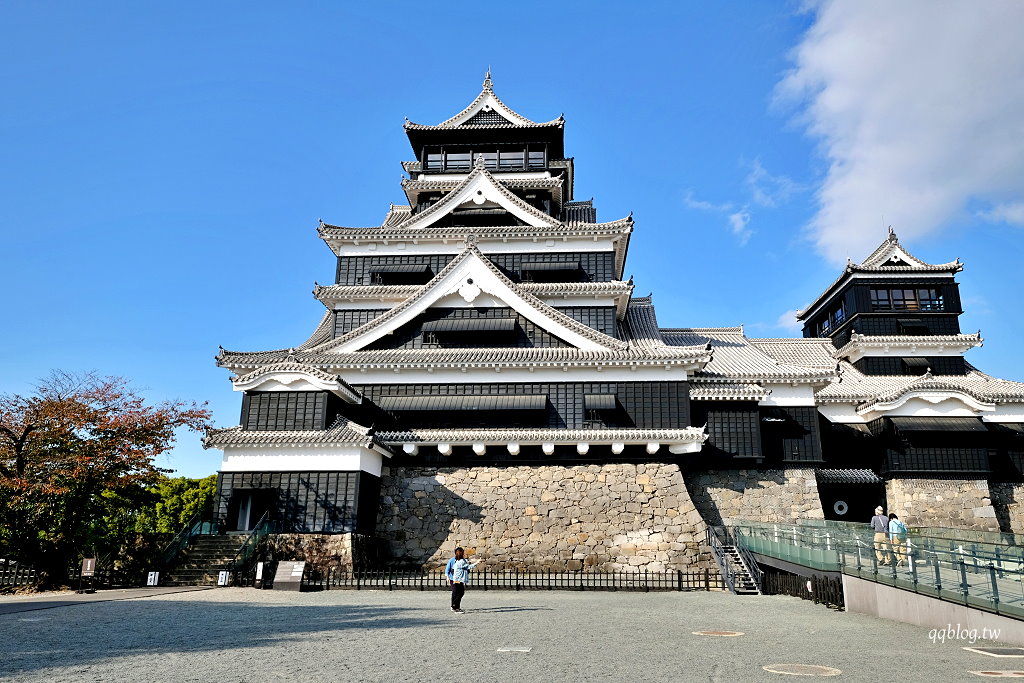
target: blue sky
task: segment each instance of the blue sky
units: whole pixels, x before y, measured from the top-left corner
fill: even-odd
[[[640,296],[653,291],[661,326],[744,326],[749,336],[799,336],[787,321],[836,277],[847,256],[860,261],[883,239],[890,223],[915,255],[936,263],[962,258],[963,330],[981,330],[987,342],[967,358],[987,373],[1024,381],[1019,361],[1024,244],[1024,57],[1014,32],[1024,21],[1019,3],[992,1],[984,14],[966,2],[849,3],[750,3],[509,3],[505,5],[396,3],[5,3],[0,9],[0,72],[5,104],[0,110],[0,226],[5,322],[0,341],[0,392],[29,392],[34,382],[56,368],[124,376],[150,399],[208,400],[219,426],[237,424],[240,398],[213,360],[219,344],[236,351],[284,348],[305,340],[324,310],[310,295],[314,281],[331,282],[334,257],[316,235],[317,220],[352,226],[379,226],[390,202],[402,203],[400,160],[411,158],[401,121],[438,123],[475,98],[488,65],[500,98],[534,121],[566,114],[566,152],[576,158],[576,198],[594,197],[601,221],[634,214],[636,225],[627,265]],[[196,435],[186,435],[160,464],[192,477],[216,472],[220,453],[202,450]]]

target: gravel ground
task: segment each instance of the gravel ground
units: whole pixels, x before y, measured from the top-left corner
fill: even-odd
[[[19,681],[304,681],[441,681],[454,677],[475,683],[486,681],[739,681],[789,680],[761,668],[775,663],[837,667],[847,681],[948,681],[974,679],[967,671],[1024,669],[1024,659],[996,659],[963,650],[966,641],[931,642],[928,629],[828,609],[799,599],[777,596],[735,596],[726,593],[466,592],[464,616],[448,611],[446,592],[339,591],[304,593],[229,588],[90,603],[72,603],[47,609],[0,613],[0,679]],[[693,636],[696,630],[732,630],[746,633],[738,637]],[[501,648],[530,648],[529,652],[500,652]]]

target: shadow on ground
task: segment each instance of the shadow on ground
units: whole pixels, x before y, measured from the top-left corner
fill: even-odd
[[[147,600],[74,605],[60,609],[14,613],[0,616],[0,642],[4,643],[4,655],[0,660],[0,676],[31,672],[51,667],[78,666],[127,656],[214,652],[238,648],[266,648],[314,634],[326,644],[344,639],[345,632],[354,629],[387,631],[438,625],[450,619],[439,618],[434,610],[370,605],[319,606],[238,602],[216,603],[170,601],[152,598]]]

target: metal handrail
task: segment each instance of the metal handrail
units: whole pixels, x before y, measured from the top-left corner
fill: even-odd
[[[263,514],[253,529],[249,534],[231,562],[230,567],[230,571],[247,571],[251,563],[252,557],[259,546],[271,532],[273,524],[269,518],[269,511]]]
[[[727,540],[731,541],[731,545],[736,548],[740,555],[742,561],[758,589],[761,590],[763,583],[763,572],[757,562],[753,555],[742,541],[742,537],[738,536],[731,531],[733,530],[725,526],[725,531],[727,535]]]
[[[732,593],[737,593],[736,576],[725,554],[725,548],[720,533],[725,536],[725,541],[740,554],[740,563],[754,583],[757,590],[761,591],[763,583],[763,573],[753,556],[742,544],[739,538],[735,537],[727,526],[709,526],[707,530],[708,544],[711,548],[724,580]]]
[[[736,593],[735,580],[729,563],[726,559],[723,545],[718,535],[718,529],[723,527],[708,526],[707,531],[707,537],[709,546],[719,568],[723,579],[731,593]]]
[[[164,566],[169,565],[174,560],[184,547],[188,545],[192,537],[201,533],[203,522],[203,512],[196,512],[189,520],[176,534],[163,550],[161,557]]]

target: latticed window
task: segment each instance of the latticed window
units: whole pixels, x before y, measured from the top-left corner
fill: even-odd
[[[838,306],[829,311],[827,315],[819,322],[818,333],[821,336],[826,336],[842,324],[846,319],[845,304],[841,302]]]
[[[940,290],[933,288],[910,289],[906,288],[872,288],[870,294],[872,310],[913,310],[936,311],[943,310],[944,301]]]

